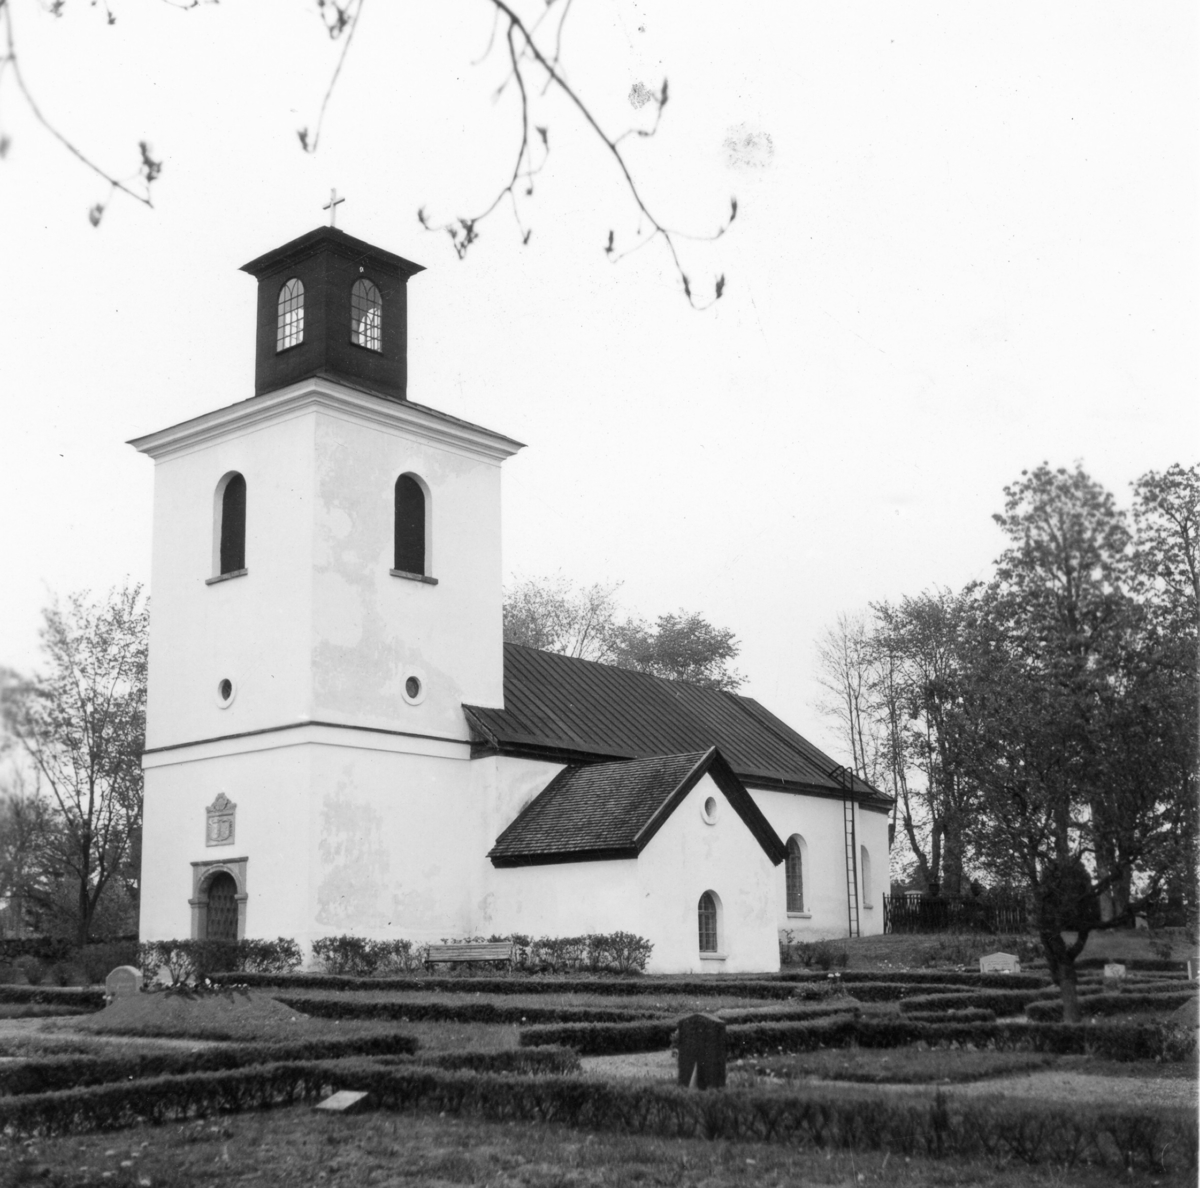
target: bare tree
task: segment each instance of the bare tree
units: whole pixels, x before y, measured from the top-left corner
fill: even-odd
[[[669,226],[647,199],[632,170],[625,146],[627,141],[654,138],[668,101],[667,79],[656,92],[643,87],[637,94],[644,114],[643,123],[614,132],[603,128],[592,106],[569,81],[562,61],[563,33],[573,0],[545,0],[540,6],[528,5],[530,15],[523,15],[516,0],[480,0],[492,8],[494,21],[490,40],[481,62],[499,45],[509,67],[498,94],[512,87],[520,98],[513,167],[489,203],[473,213],[437,222],[422,207],[416,214],[423,228],[447,234],[460,260],[478,239],[480,224],[502,206],[509,206],[524,244],[533,233],[521,214],[522,201],[534,195],[535,179],[545,166],[550,152],[550,120],[544,113],[548,93],[563,97],[578,118],[580,128],[598,145],[617,171],[637,215],[648,230],[629,246],[618,245],[615,231],[610,228],[602,250],[615,261],[655,240],[666,248],[686,299],[695,308],[705,308],[721,298],[726,282],[723,273],[711,281],[711,298],[698,302],[696,287],[679,254],[681,240],[712,241],[724,235],[738,215],[737,199],[731,197],[727,211],[708,233],[690,234]],[[135,171],[123,177],[99,165],[43,114],[19,67],[11,0],[0,0],[4,39],[0,60],[0,84],[6,71],[12,75],[18,93],[37,121],[70,153],[109,185],[109,196],[88,210],[93,226],[100,223],[109,200],[118,193],[151,207],[151,187],[163,168],[144,140],[137,142],[141,160]],[[341,51],[325,91],[314,128],[298,128],[297,137],[304,152],[317,152],[322,126],[365,9],[366,0],[316,0],[316,10],[329,37],[341,41]],[[218,0],[161,0],[171,6],[186,11]],[[68,0],[51,0],[47,9],[57,17],[65,11]],[[117,23],[115,8],[106,0],[102,8],[108,25]],[[0,130],[0,158],[10,141]]]
[[[857,776],[879,787],[884,770],[885,741],[881,734],[877,698],[878,679],[872,635],[865,614],[838,614],[835,625],[827,629],[817,642],[817,678],[828,694],[818,705],[822,712],[836,721],[852,760],[852,768]]]
[[[44,674],[6,685],[1,709],[7,731],[25,753],[45,792],[56,831],[55,856],[72,888],[77,943],[86,943],[101,900],[112,883],[129,882],[129,863],[137,847],[142,801],[141,757],[145,725],[147,608],[139,585],[112,592],[105,601],[93,602],[86,593],[72,596],[64,608],[56,604],[45,610],[42,642],[48,666]]]

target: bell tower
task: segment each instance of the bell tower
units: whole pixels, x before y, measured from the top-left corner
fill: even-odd
[[[252,260],[241,268],[258,280],[255,392],[258,396],[309,377],[329,378],[379,396],[405,400],[407,383],[407,281],[424,267],[330,227],[321,227]]]
[[[406,398],[407,282],[421,266],[332,227],[320,227],[244,265],[258,283],[254,394],[131,442],[155,462],[151,621],[146,734],[142,935],[146,939],[205,935],[219,918],[242,935],[312,937],[356,929],[408,928],[438,935],[465,919],[464,832],[483,827],[474,801],[470,730],[462,706],[503,704],[502,575],[500,548],[500,467],[522,444]],[[210,827],[220,810],[229,813],[225,830]],[[471,837],[469,852],[484,853],[483,838]]]

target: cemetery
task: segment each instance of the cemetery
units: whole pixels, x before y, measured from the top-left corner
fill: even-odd
[[[1062,1024],[1060,995],[1042,963],[986,937],[956,938],[973,961],[920,963],[922,949],[910,944],[911,968],[896,961],[891,937],[851,939],[787,953],[777,974],[663,977],[527,960],[530,953],[570,951],[570,946],[511,937],[515,959],[424,963],[398,945],[383,957],[352,937],[324,947],[325,960],[304,971],[287,942],[157,942],[92,986],[31,985],[11,963],[0,974],[0,1161],[60,1183],[168,1183],[172,1166],[240,1144],[247,1172],[275,1165],[286,1141],[319,1160],[366,1159],[402,1129],[412,1182],[430,1182],[464,1126],[473,1138],[451,1182],[482,1182],[531,1152],[560,1168],[590,1143],[589,1183],[622,1183],[630,1161],[669,1183],[679,1161],[699,1160],[715,1183],[744,1183],[761,1166],[782,1177],[824,1172],[923,1184],[940,1167],[958,1183],[989,1183],[1006,1168],[1035,1184],[1069,1173],[1073,1182],[1107,1184],[1145,1176],[1157,1183],[1193,1183],[1197,1162],[1196,1065],[1197,985],[1180,944],[1178,958],[1087,955],[1080,962],[1078,991],[1086,1022]],[[611,1166],[598,1145],[622,1153]]]

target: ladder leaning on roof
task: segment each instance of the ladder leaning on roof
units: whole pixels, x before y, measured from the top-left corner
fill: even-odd
[[[844,819],[845,861],[847,888],[848,922],[848,937],[857,937],[861,935],[860,930],[857,858],[856,823],[853,798],[850,794],[852,787],[852,774],[843,766],[839,766],[828,774],[848,792],[843,801]]]

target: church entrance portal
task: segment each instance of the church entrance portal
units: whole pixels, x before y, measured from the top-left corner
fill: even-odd
[[[236,941],[238,937],[238,922],[237,887],[234,879],[228,872],[220,872],[211,879],[207,888],[206,939],[213,940],[229,940]]]

